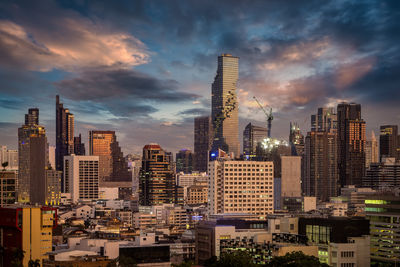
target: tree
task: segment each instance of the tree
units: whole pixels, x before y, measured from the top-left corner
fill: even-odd
[[[8,166],[8,162],[3,162],[2,164],[3,170],[4,172],[7,166]]]
[[[213,262],[212,257],[209,262],[210,263],[205,263],[205,266],[214,267],[240,267],[244,266],[249,267],[253,267],[257,266],[254,262],[253,264],[253,259],[247,252],[243,251],[236,251],[232,252],[225,252],[221,254],[220,259],[215,262]],[[206,264],[210,264],[211,265],[206,265]]]
[[[38,259],[34,260],[30,259],[28,263],[28,266],[31,267],[40,267],[40,260]]]
[[[135,261],[130,257],[127,257],[123,255],[121,255],[118,259],[119,267],[137,267],[137,265]]]
[[[286,255],[273,257],[269,263],[264,266],[269,267],[273,267],[288,266],[295,267],[299,266],[318,267],[326,267],[330,266],[324,263],[321,263],[317,257],[306,255],[303,252],[299,251],[294,251],[296,252],[287,253]]]
[[[190,261],[185,261],[178,265],[173,264],[172,266],[175,267],[192,267],[194,264],[194,262],[189,260]]]
[[[23,260],[25,251],[22,251],[24,250],[18,248],[14,248],[13,251],[13,261],[11,262],[11,266],[14,267],[23,267]]]

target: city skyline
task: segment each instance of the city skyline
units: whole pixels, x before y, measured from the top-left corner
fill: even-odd
[[[399,99],[398,82],[399,45],[395,32],[400,28],[396,3],[387,2],[376,5],[374,1],[359,3],[351,1],[321,3],[310,1],[300,1],[295,4],[280,2],[255,2],[252,6],[238,0],[237,5],[225,5],[223,11],[216,8],[215,3],[175,2],[157,5],[153,2],[111,6],[102,2],[86,4],[47,1],[39,3],[3,1],[0,5],[0,53],[3,59],[0,63],[0,113],[1,143],[12,149],[17,149],[16,133],[28,108],[36,107],[40,109],[41,120],[46,129],[49,144],[55,145],[54,99],[57,94],[75,116],[75,134],[82,133],[82,140],[87,146],[89,130],[115,130],[124,153],[140,153],[144,144],[155,142],[174,153],[183,148],[193,149],[193,117],[200,115],[210,115],[211,97],[211,85],[217,70],[216,57],[224,52],[240,57],[239,79],[237,90],[239,106],[239,141],[246,125],[250,122],[265,128],[264,115],[258,108],[252,97],[256,97],[273,108],[274,116],[272,136],[287,139],[290,120],[298,123],[304,136],[310,128],[309,116],[317,107],[334,106],[342,100],[362,104],[368,136],[372,129],[379,136],[379,125],[396,125],[400,119],[395,99]],[[234,19],[236,27],[229,27]],[[262,10],[274,10],[271,14]]]

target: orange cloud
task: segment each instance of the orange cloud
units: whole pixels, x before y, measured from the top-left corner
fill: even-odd
[[[373,58],[367,58],[362,60],[361,60],[354,63],[344,65],[339,68],[336,75],[336,79],[335,81],[338,89],[342,89],[347,87],[351,85],[355,82],[362,78],[364,76],[371,71],[375,63],[375,59]]]

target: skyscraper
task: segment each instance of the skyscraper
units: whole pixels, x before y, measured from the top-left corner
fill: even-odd
[[[130,171],[129,173],[128,167],[118,142],[114,131],[89,131],[89,154],[95,156],[99,156],[99,170],[100,182],[107,181],[111,181],[115,182],[120,181],[132,181],[132,177]]]
[[[37,108],[31,108],[28,110],[28,114],[25,115],[25,125],[38,125],[39,123],[39,109]]]
[[[398,126],[396,125],[382,125],[384,126],[380,126],[380,159],[381,161],[383,157],[388,157],[397,158],[398,155],[397,150],[398,145],[397,141],[398,137]]]
[[[82,144],[82,140],[81,135],[80,133],[78,137],[74,137],[74,154],[77,155],[85,155],[85,146],[83,142]]]
[[[365,152],[365,167],[366,169],[369,168],[371,163],[375,163],[379,162],[379,158],[378,143],[376,139],[375,134],[372,130],[371,133],[371,139],[366,141]]]
[[[63,172],[63,160],[64,156],[69,155],[74,153],[74,114],[70,113],[68,109],[64,108],[63,103],[61,103],[58,94],[56,97],[56,159],[56,169]],[[62,180],[62,192],[64,192],[63,184]]]
[[[206,172],[208,163],[208,153],[211,149],[212,139],[213,134],[212,133],[212,127],[211,120],[210,116],[204,116],[202,117],[196,117],[194,120],[194,155],[195,159],[194,170],[201,172]]]
[[[33,120],[29,119],[24,121],[30,123],[21,126],[18,130],[18,160],[19,164],[18,183],[18,202],[22,203],[41,204],[45,204],[46,200],[46,168],[48,167],[47,144],[47,140],[44,127],[35,123],[38,122],[38,117]],[[24,117],[29,118],[29,113]]]
[[[320,132],[318,131],[327,132],[332,132],[336,131],[337,127],[337,116],[336,112],[334,108],[328,108],[324,107],[322,108],[318,108],[317,114],[313,115],[311,115],[311,131],[315,131]]]
[[[300,130],[300,128],[298,124],[294,122],[290,122],[290,126],[289,143],[291,147],[293,156],[302,156],[304,152],[304,137]]]
[[[256,157],[256,153],[257,145],[261,142],[266,138],[267,138],[267,129],[263,127],[256,126],[250,123],[245,127],[245,129],[243,132],[243,153],[245,158],[250,160],[255,158]]]
[[[240,148],[238,126],[238,105],[236,92],[236,88],[238,77],[238,60],[240,59],[229,54],[223,54],[218,57],[218,65],[217,72],[212,87],[212,118],[214,134],[212,149],[214,151],[221,149],[229,153],[233,153],[237,158],[240,154]]]
[[[177,174],[178,172],[191,173],[193,170],[193,154],[191,150],[185,149],[183,149],[176,153],[176,170]]]
[[[340,183],[342,187],[346,185],[352,185],[361,186],[365,168],[365,143],[366,139],[365,126],[366,128],[365,122],[361,117],[361,105],[353,103],[342,103],[337,106],[338,130],[338,162]]]
[[[162,149],[160,145],[153,143],[145,145],[143,149],[142,166],[140,171],[139,190],[139,195],[140,205],[149,206],[175,202],[176,188],[174,173],[172,165],[170,160],[170,156]]]

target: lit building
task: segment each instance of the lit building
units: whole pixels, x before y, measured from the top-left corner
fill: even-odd
[[[219,148],[229,153],[233,153],[238,158],[240,154],[240,147],[238,127],[238,105],[236,91],[238,76],[238,60],[240,59],[229,54],[223,54],[218,57],[218,65],[217,72],[212,87],[212,113],[211,115],[213,123],[213,129],[215,132],[212,148],[213,151],[217,151]]]
[[[176,172],[178,172],[191,173],[193,170],[193,154],[191,150],[185,149],[183,149],[176,153]]]
[[[205,116],[203,117],[196,117],[194,120],[194,156],[195,154],[194,163],[194,170],[201,172],[206,172],[208,163],[208,153],[211,149],[213,135],[212,131],[211,116]]]
[[[51,206],[56,205],[60,205],[61,199],[61,182],[62,172],[60,171],[55,170],[51,169],[46,169],[45,173],[46,177],[45,179],[46,183],[45,187],[46,189],[45,205],[49,205]]]
[[[330,197],[338,196],[339,180],[337,168],[337,133],[319,131],[321,132],[312,131],[308,133],[306,139],[304,165],[304,172],[303,191],[306,196],[315,196],[319,200],[328,201]]]
[[[52,229],[56,226],[57,220],[56,209],[41,207],[10,207],[6,208],[0,208],[0,229],[2,233],[0,236],[0,240],[4,247],[4,250],[2,258],[3,262],[3,266],[12,266],[11,262],[15,259],[14,256],[15,250],[20,250],[24,251],[23,266],[28,266],[29,260],[39,260],[41,265],[43,260],[49,258],[46,254],[52,251]]]
[[[75,203],[79,200],[94,200],[99,199],[99,156],[80,156],[72,154],[64,157],[64,187],[67,192],[65,193],[70,193],[72,201]]]
[[[290,127],[289,142],[291,146],[292,150],[292,155],[295,156],[302,156],[304,152],[304,137],[300,130],[300,128],[298,124],[294,122],[290,122]]]
[[[13,150],[7,149],[7,146],[0,146],[0,165],[6,162],[9,164],[4,168],[7,170],[18,170],[18,152],[17,150]]]
[[[380,163],[371,163],[370,168],[366,170],[366,173],[362,180],[362,185],[365,187],[369,187],[376,190],[387,189],[393,188],[400,187],[400,162],[395,160],[395,158],[383,158]]]
[[[115,182],[128,181],[132,181],[132,174],[129,172],[128,167],[120,147],[117,141],[116,136],[114,131],[89,131],[89,155],[99,157],[99,170],[100,182],[107,181]]]
[[[48,167],[48,160],[47,149],[48,145],[44,127],[36,124],[29,125],[24,125],[18,129],[18,160],[19,164],[18,183],[18,202],[22,203],[41,204],[45,204],[46,200],[46,194],[47,190],[46,185],[46,176],[45,172]],[[38,118],[33,119],[28,119],[28,122],[38,121]]]
[[[379,162],[379,156],[378,143],[376,139],[375,134],[372,130],[371,133],[371,139],[366,141],[365,146],[365,168],[367,169],[369,168],[371,163],[375,163]]]
[[[55,157],[56,165],[56,169],[63,172],[63,162],[64,156],[74,153],[74,116],[66,107],[65,109],[63,105],[60,101],[59,95],[56,96],[56,153]],[[63,186],[64,182],[62,182],[62,192],[64,192]]]
[[[245,213],[256,214],[261,218],[265,218],[267,214],[273,213],[274,188],[273,169],[274,167],[272,162],[250,161],[236,161],[217,160],[209,162],[209,207],[209,214],[230,213]]]
[[[243,152],[245,159],[251,160],[255,158],[256,156],[256,150],[258,145],[266,138],[267,138],[267,129],[263,127],[256,126],[249,123],[245,128],[243,132]]]
[[[399,250],[400,243],[399,239],[400,229],[400,197],[399,192],[385,192],[383,193],[370,196],[365,201],[365,206],[366,216],[370,221],[371,249],[371,259],[372,263],[381,263],[392,264],[393,267],[400,263],[400,248]]]
[[[186,200],[186,204],[191,205],[193,205],[204,204],[208,202],[208,185],[199,185],[195,184],[190,186],[187,188]]]
[[[175,202],[176,189],[175,178],[170,156],[170,154],[166,153],[158,144],[150,143],[152,144],[145,145],[143,149],[142,166],[140,173],[139,190],[139,199],[141,205],[149,206]]]
[[[17,176],[17,172],[15,171],[10,171],[0,170],[0,207],[5,207],[9,205],[13,204],[17,201],[16,196]]]
[[[365,146],[366,136],[365,129],[366,125],[364,120],[361,117],[361,105],[353,103],[340,103],[337,108],[338,128],[337,126],[338,138],[337,142],[338,148],[338,163],[340,184],[342,187],[346,185],[352,185],[361,186],[365,168]]]
[[[281,156],[281,197],[293,197],[298,196],[299,198],[302,194],[301,189],[301,156]]]
[[[397,141],[398,141],[398,126],[396,125],[382,125],[384,126],[380,126],[380,138],[379,143],[380,141],[380,159],[382,160],[383,157],[387,157],[396,158],[398,159],[398,156],[397,149],[399,145]]]

